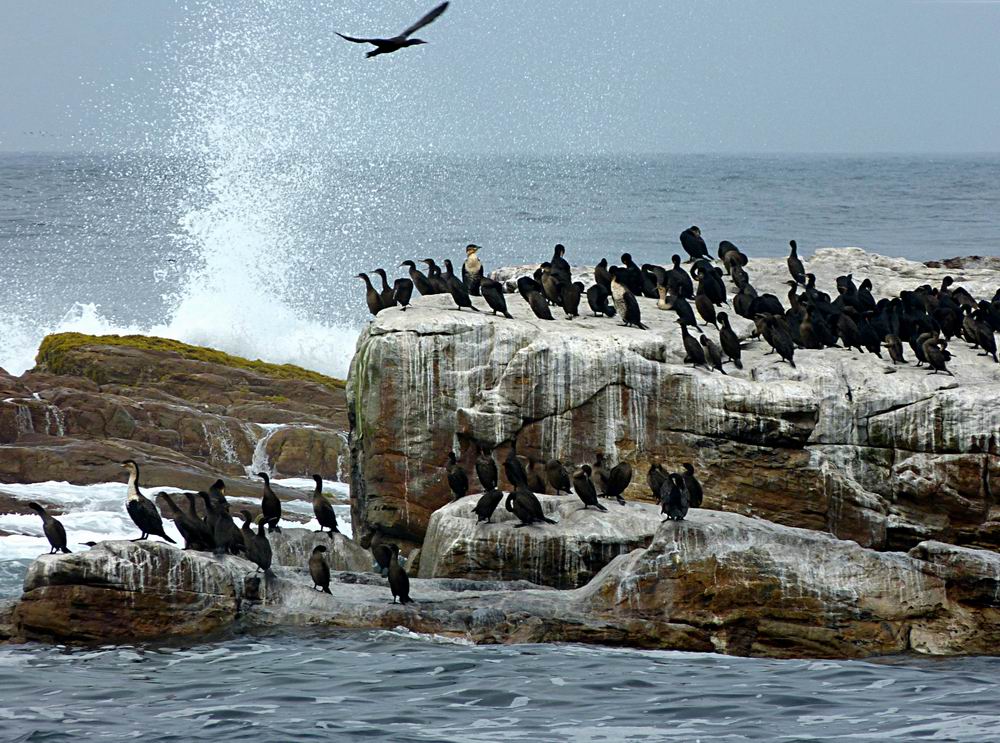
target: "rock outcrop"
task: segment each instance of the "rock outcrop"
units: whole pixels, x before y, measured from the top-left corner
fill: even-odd
[[[730,513],[694,510],[685,522],[665,522],[658,527],[650,545],[616,557],[583,588],[556,591],[527,583],[411,578],[412,605],[391,604],[386,581],[372,572],[335,572],[332,596],[315,591],[304,568],[276,567],[274,576],[261,581],[245,560],[182,551],[161,543],[106,542],[86,553],[40,557],[28,572],[24,595],[12,615],[16,637],[64,642],[133,640],[204,634],[265,626],[380,628],[404,627],[486,643],[567,641],[718,652],[771,657],[858,657],[910,651],[933,654],[996,654],[1000,618],[997,591],[1000,561],[994,553],[928,542],[918,545],[911,555],[876,551],[812,530],[787,527]]]
[[[515,436],[520,454],[580,463],[604,450],[611,461],[629,461],[637,472],[627,497],[646,497],[644,472],[655,457],[672,469],[691,461],[705,480],[705,507],[758,516],[778,523],[828,532],[879,549],[905,550],[930,539],[991,548],[1000,546],[1000,520],[995,502],[1000,466],[997,451],[1000,428],[1000,367],[958,341],[952,342],[954,378],[927,374],[925,370],[845,349],[798,350],[796,370],[765,353],[765,343],[749,340],[751,324],[729,312],[737,331],[748,339],[742,371],[727,367],[727,376],[687,366],[674,314],[657,310],[653,300],[639,299],[647,331],[621,327],[616,319],[586,317],[538,321],[518,295],[508,295],[512,320],[457,310],[449,296],[419,297],[410,312],[383,311],[360,337],[348,385],[353,435],[352,507],[356,534],[377,523],[398,539],[420,545],[435,511],[450,500],[445,471],[447,451],[457,450],[478,492],[472,466],[476,441],[495,448],[501,461]],[[853,271],[855,281],[871,277],[878,292],[890,294],[925,283],[937,286],[946,274],[977,295],[992,296],[1000,281],[1000,272],[991,264],[959,269],[937,268],[849,249],[821,250],[805,263],[831,293],[835,276]],[[746,267],[758,289],[786,297],[784,259],[755,259]]]
[[[146,488],[168,485],[189,489],[203,489],[219,475],[234,479],[264,469],[277,476],[296,477],[318,473],[330,480],[346,479],[349,468],[346,404],[343,383],[306,370],[245,360],[212,350],[156,338],[60,334],[44,339],[36,368],[17,378],[0,372],[0,483],[55,481],[88,484],[124,479],[119,463],[128,457],[141,461]],[[259,498],[259,485],[230,480],[231,495]]]
[[[623,506],[607,500],[606,513],[594,509],[582,510],[582,504],[576,497],[539,495],[545,515],[558,523],[519,528],[513,528],[519,521],[500,504],[490,523],[479,524],[472,510],[480,496],[474,495],[449,504],[434,512],[421,550],[419,576],[423,578],[460,578],[501,581],[521,580],[562,589],[581,587],[617,556],[648,546],[661,523],[658,507],[634,502]]]

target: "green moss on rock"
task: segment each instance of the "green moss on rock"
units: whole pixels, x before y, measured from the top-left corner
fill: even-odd
[[[36,365],[56,374],[61,374],[74,371],[76,367],[69,359],[69,354],[76,349],[85,347],[122,346],[148,351],[174,353],[185,359],[215,364],[249,371],[279,379],[291,379],[311,382],[333,388],[344,388],[344,381],[290,364],[275,364],[257,360],[251,360],[206,347],[196,346],[165,338],[137,335],[105,335],[99,336],[76,333],[60,333],[47,336],[43,339],[36,357]]]

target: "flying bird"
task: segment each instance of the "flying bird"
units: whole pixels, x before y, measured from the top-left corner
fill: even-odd
[[[337,33],[341,38],[354,43],[365,43],[374,45],[376,48],[366,54],[367,59],[383,54],[395,52],[405,47],[428,43],[420,38],[408,38],[420,29],[428,25],[444,13],[448,6],[449,2],[443,2],[430,11],[414,24],[397,36],[390,38],[364,38],[352,37]]]

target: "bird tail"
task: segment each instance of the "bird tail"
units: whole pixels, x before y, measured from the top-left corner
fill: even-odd
[[[174,540],[169,536],[165,534],[166,533],[162,531],[157,535],[159,536],[167,541],[172,544],[176,544],[175,540]]]
[[[742,360],[735,359],[737,360],[733,360],[733,362],[737,369],[743,369],[743,365],[741,361]]]
[[[547,517],[542,516],[542,520],[546,523],[551,524],[557,524],[558,522]]]
[[[645,325],[640,322],[636,324],[638,328],[644,330],[649,330],[648,326]]]
[[[507,312],[502,313],[504,314],[505,318],[509,319],[513,319],[513,317]]]
[[[66,547],[62,547],[61,550],[63,554],[71,554],[71,551]]]
[[[323,592],[327,593],[332,595],[332,592],[328,586],[323,588]]]
[[[596,507],[601,511],[606,513],[608,509],[601,504],[599,503],[595,503],[595,507]]]
[[[626,501],[621,495],[617,495],[619,496],[616,496],[617,502],[621,505],[626,505]]]

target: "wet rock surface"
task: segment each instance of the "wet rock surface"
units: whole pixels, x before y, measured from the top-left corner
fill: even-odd
[[[750,339],[751,324],[729,312],[736,331],[745,338],[744,370],[727,367],[728,377],[686,365],[674,313],[657,310],[653,300],[638,299],[648,331],[621,327],[615,319],[586,317],[538,321],[517,294],[507,296],[513,320],[456,310],[449,296],[419,297],[410,312],[383,311],[360,337],[348,387],[353,436],[352,508],[356,531],[377,523],[399,540],[419,546],[428,530],[433,512],[451,500],[445,474],[447,452],[454,448],[470,475],[473,493],[480,491],[473,472],[476,441],[492,446],[501,462],[516,435],[520,454],[572,463],[590,462],[602,450],[611,462],[630,461],[636,473],[627,498],[648,498],[644,472],[655,458],[674,470],[684,461],[693,462],[705,485],[705,506],[830,533],[877,549],[906,550],[929,539],[990,548],[1000,545],[995,497],[1000,468],[997,449],[1000,432],[1000,367],[953,340],[955,378],[928,374],[911,363],[895,367],[889,359],[843,349],[797,350],[795,370],[766,353],[766,344]],[[832,292],[835,276],[851,272],[856,281],[871,277],[877,297],[926,283],[937,287],[946,274],[977,295],[992,296],[1000,282],[1000,270],[990,261],[955,268],[930,266],[853,249],[826,249],[805,261],[821,287]],[[787,300],[785,259],[752,259],[747,269],[755,286]],[[511,280],[528,269],[499,271],[501,280]]]

